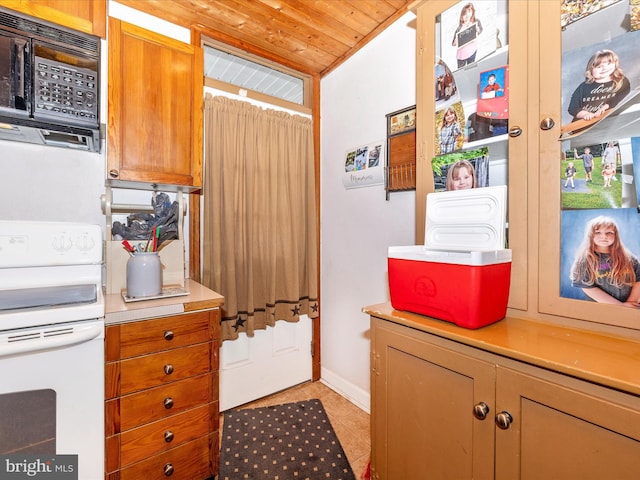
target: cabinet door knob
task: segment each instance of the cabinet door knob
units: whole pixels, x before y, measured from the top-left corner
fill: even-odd
[[[164,399],[164,405],[165,409],[170,409],[173,407],[174,403],[173,399],[170,397],[168,397]]]
[[[174,435],[172,431],[169,430],[164,433],[164,439],[166,443],[169,443],[174,439]]]
[[[170,330],[168,330],[164,332],[164,336],[165,340],[169,341],[173,339],[174,337],[174,332]]]
[[[496,413],[495,421],[496,425],[500,428],[504,430],[508,429],[513,421],[513,417],[510,413],[506,411],[503,411],[497,414]]]
[[[489,412],[490,411],[489,407],[486,403],[482,402],[480,402],[475,405],[474,404],[473,413],[476,418],[480,420],[484,420]]]
[[[516,137],[520,136],[523,132],[523,130],[518,126],[514,126],[509,130],[508,135],[511,137]]]
[[[540,124],[540,128],[545,131],[548,130],[552,129],[555,125],[555,123],[553,119],[548,117],[542,120]]]
[[[174,468],[172,464],[170,463],[168,463],[164,465],[164,475],[168,477],[172,475],[174,472]]]
[[[111,169],[109,172],[109,176],[113,178],[118,178],[119,176],[119,171],[116,169]]]
[[[164,365],[164,371],[166,375],[171,375],[169,374],[173,373],[174,369],[173,365],[169,364],[165,364],[167,365]]]

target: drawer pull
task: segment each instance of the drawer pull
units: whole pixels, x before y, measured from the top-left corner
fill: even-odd
[[[174,368],[172,364],[168,364],[164,365],[164,373],[167,375],[169,375],[174,372]]]
[[[168,330],[164,332],[164,336],[165,340],[169,341],[173,339],[174,337],[174,332],[170,330]]]
[[[511,414],[507,411],[503,411],[503,412],[498,413],[495,418],[495,422],[499,428],[504,430],[509,429],[512,422],[513,422],[513,418]]]
[[[168,397],[164,399],[164,405],[165,409],[170,409],[173,407],[174,403],[173,399],[170,397]]]
[[[168,463],[164,465],[164,475],[168,477],[169,476],[171,476],[174,472],[174,468],[172,464],[170,463]]]
[[[166,443],[169,443],[174,439],[174,435],[172,431],[169,430],[164,433],[164,439]]]
[[[480,420],[484,420],[489,412],[490,410],[488,405],[484,402],[479,402],[478,404],[474,405],[473,412],[474,416],[478,419]]]

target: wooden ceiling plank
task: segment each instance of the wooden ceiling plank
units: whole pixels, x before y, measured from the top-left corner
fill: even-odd
[[[344,31],[341,29],[326,28],[326,23],[318,21],[318,12],[314,12],[309,7],[310,3],[309,0],[288,0],[284,2],[281,0],[254,0],[254,2],[265,4],[270,8],[276,10],[296,24],[325,37],[333,39],[343,45],[343,51],[345,46],[350,48],[358,42],[354,42],[354,32]]]
[[[266,29],[269,36],[282,37],[283,41],[288,41],[298,54],[306,53],[310,50],[319,56],[326,55],[324,59],[318,58],[319,61],[331,63],[342,54],[347,46],[324,33],[313,28],[312,24],[299,22],[292,18],[282,11],[271,7],[259,1],[247,2],[243,0],[224,0],[230,8],[240,8],[244,7],[247,14],[252,20],[262,28]]]

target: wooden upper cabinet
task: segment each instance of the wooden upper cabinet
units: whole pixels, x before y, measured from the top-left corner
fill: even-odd
[[[0,0],[0,5],[25,14],[86,33],[92,34],[106,39],[106,0]]]
[[[202,49],[144,29],[110,17],[108,42],[109,64],[107,178],[116,182],[132,182],[194,188],[202,186],[202,122],[203,56]]]

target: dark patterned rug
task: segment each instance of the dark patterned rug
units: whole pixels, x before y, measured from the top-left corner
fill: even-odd
[[[264,480],[316,480],[320,479],[337,480],[355,480],[355,476],[319,398],[311,400],[259,408],[231,410],[224,413],[223,435],[221,443],[220,480],[239,480],[243,479]]]

